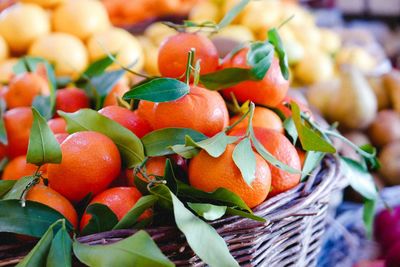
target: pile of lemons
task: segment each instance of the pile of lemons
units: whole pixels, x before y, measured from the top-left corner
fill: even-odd
[[[112,27],[106,10],[101,1],[95,0],[23,0],[9,7],[0,13],[0,82],[7,82],[9,78],[12,67],[20,56],[27,55],[42,57],[50,61],[55,67],[56,76],[74,76],[81,72],[92,62],[103,57],[108,53],[116,54],[118,62],[137,71],[142,69],[144,60],[142,49],[137,39],[128,32],[122,29]]]

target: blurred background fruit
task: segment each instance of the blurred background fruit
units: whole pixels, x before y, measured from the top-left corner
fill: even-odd
[[[27,51],[31,43],[32,43],[37,39],[49,33],[51,28],[49,16],[45,10],[39,6],[32,4],[19,3],[12,6],[3,11],[0,17],[0,35],[7,41],[8,45],[13,52],[19,53],[23,53]]]
[[[88,54],[82,41],[75,36],[65,33],[51,33],[37,39],[31,46],[28,53],[33,56],[41,57],[54,64],[56,74],[60,76],[75,76],[81,73],[88,65]]]

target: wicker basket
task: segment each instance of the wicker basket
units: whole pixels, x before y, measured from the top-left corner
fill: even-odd
[[[293,189],[269,199],[255,209],[253,213],[266,219],[266,224],[247,219],[234,216],[221,219],[212,223],[218,232],[225,240],[232,254],[242,266],[296,266],[307,267],[316,266],[322,240],[322,236],[326,227],[326,218],[330,207],[331,197],[335,190],[341,189],[340,184],[342,179],[339,162],[334,156],[327,156],[306,182],[302,183]],[[146,229],[167,256],[178,266],[204,266],[202,262],[192,251],[186,242],[184,236],[174,227],[159,227]],[[115,242],[135,233],[135,230],[116,230],[82,237],[77,240],[90,245],[105,244]],[[8,266],[8,264],[14,264],[21,259],[21,254],[5,259],[6,255],[10,256],[10,250],[3,246],[0,250],[0,266]],[[16,246],[10,248],[15,252]]]

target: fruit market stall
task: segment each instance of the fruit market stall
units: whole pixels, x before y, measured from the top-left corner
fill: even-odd
[[[400,120],[398,112],[399,75],[393,68],[383,48],[376,38],[344,26],[327,28],[319,27],[313,12],[295,1],[203,0],[192,1],[176,0],[123,1],[111,0],[25,0],[6,2],[0,15],[0,213],[0,266],[322,266],[321,255],[334,255],[329,242],[335,242],[332,228],[345,220],[335,216],[344,194],[346,202],[350,196],[362,201],[363,216],[357,220],[363,239],[372,233],[376,203],[384,217],[391,217],[389,202],[380,202],[376,176],[381,176],[388,185],[397,184],[399,171],[397,161]],[[377,240],[383,243],[388,234],[377,231]]]

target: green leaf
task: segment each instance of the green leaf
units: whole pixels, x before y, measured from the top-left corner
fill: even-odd
[[[132,209],[128,211],[124,217],[112,228],[115,229],[127,229],[131,227],[136,223],[138,219],[147,209],[151,208],[158,199],[158,197],[151,195],[145,195],[147,196],[142,196],[136,203]]]
[[[46,121],[35,108],[32,108],[33,116],[33,122],[30,133],[28,149],[27,156],[27,162],[40,166],[46,163],[60,163],[62,158],[61,150],[60,146],[55,137],[53,133],[50,129]]]
[[[0,198],[6,194],[7,192],[11,190],[11,189],[17,181],[18,180],[0,180]]]
[[[169,188],[167,186],[163,185],[158,185],[150,188],[150,193],[158,198],[157,204],[162,208],[166,210],[172,210],[173,208],[170,192],[171,192]]]
[[[147,188],[148,183],[144,181],[140,178],[138,176],[134,176],[134,184],[136,188],[140,191],[142,195],[148,195],[149,193],[148,189]]]
[[[179,99],[180,98],[189,93],[190,89],[189,85],[176,79],[170,78],[154,78],[156,79],[151,79],[134,87],[123,96],[124,100],[134,99],[138,99],[145,100],[153,102],[167,102]]]
[[[91,246],[82,244],[76,241],[73,244],[73,251],[77,258],[83,263],[90,267],[128,266],[152,267],[156,266],[163,267],[170,267],[175,265],[165,256],[164,256],[153,240],[151,238],[145,231],[142,230],[127,238],[115,243],[107,245],[95,245]]]
[[[4,120],[4,114],[6,110],[6,103],[4,99],[2,97],[0,100],[0,143],[1,143],[5,145],[9,144],[8,143],[7,134],[5,127]]]
[[[90,64],[83,73],[83,75],[81,76],[88,77],[98,76],[102,74],[103,74],[108,67],[113,64],[113,59],[107,56],[106,57],[99,59]]]
[[[278,55],[281,72],[284,78],[287,80],[289,79],[289,68],[287,55],[284,49],[284,47],[282,41],[276,28],[273,28],[268,31],[268,40],[274,47],[276,54]]]
[[[188,206],[198,215],[202,217],[207,220],[212,221],[221,218],[225,213],[228,207],[224,206],[220,206],[204,203],[193,203],[187,202]]]
[[[183,145],[174,145],[169,148],[173,151],[173,152],[181,156],[186,159],[190,159],[197,155],[200,151],[200,149],[196,147],[189,146]]]
[[[237,4],[230,10],[229,10],[218,24],[218,28],[221,29],[229,25],[235,18],[244,8],[250,1],[251,0],[242,0]]]
[[[364,199],[363,214],[363,220],[368,238],[372,239],[372,236],[373,226],[375,214],[376,200],[374,199]]]
[[[266,222],[266,220],[264,218],[257,216],[252,213],[251,213],[244,211],[229,207],[227,207],[226,214],[232,215],[236,215],[242,217],[251,219],[257,221],[262,222]]]
[[[49,109],[50,103],[50,96],[39,95],[35,97],[33,101],[32,106],[34,108],[47,120],[53,117],[53,110]]]
[[[255,135],[252,129],[251,128],[250,134],[250,138],[256,151],[267,161],[274,166],[292,174],[299,174],[302,172],[301,171],[290,166],[282,162],[277,159],[267,150],[264,147],[258,140]]]
[[[341,161],[344,174],[349,181],[351,187],[365,198],[371,200],[377,199],[378,193],[372,175],[366,170],[365,170],[361,164],[349,158],[341,157]]]
[[[315,151],[307,151],[303,167],[302,174],[302,180],[304,180],[307,176],[311,174],[311,173],[320,163],[321,162],[325,155],[326,154],[321,152]]]
[[[163,156],[171,154],[174,154],[174,151],[169,147],[176,145],[185,143],[185,136],[190,136],[193,140],[197,142],[208,138],[204,134],[188,128],[166,128],[151,132],[144,136],[142,140],[146,154],[146,156]]]
[[[185,145],[187,146],[196,147],[200,148],[204,150],[211,156],[215,158],[216,158],[222,155],[225,151],[228,144],[231,144],[236,142],[239,138],[240,137],[234,136],[227,136],[225,132],[220,132],[212,137],[198,142],[194,141],[191,137],[187,135],[185,138]]]
[[[67,113],[59,111],[59,115],[65,119],[67,124],[67,132],[72,133],[82,131],[95,131],[103,134],[109,137],[117,146],[121,154],[122,160],[126,167],[131,168],[139,165],[144,159],[144,151],[142,143],[138,137],[126,128],[114,121],[106,117],[91,109],[82,109],[73,113]]]
[[[22,196],[24,192],[34,185],[36,184],[38,179],[34,176],[26,176],[17,180],[15,184],[13,186],[8,192],[8,193],[4,195],[3,199],[21,199]]]
[[[22,261],[18,263],[17,267],[43,266],[47,267],[46,262],[47,256],[51,246],[54,235],[53,230],[54,226],[55,226],[60,223],[57,220],[55,223],[50,226],[39,241],[31,251],[26,255]]]
[[[283,125],[286,132],[289,137],[289,138],[292,142],[293,145],[295,145],[297,141],[298,137],[298,135],[297,130],[292,117],[289,117],[284,120]]]
[[[271,65],[274,54],[273,46],[271,44],[258,41],[251,43],[250,48],[247,54],[247,64],[251,66],[251,70],[252,76],[259,80],[263,79]]]
[[[319,133],[313,129],[309,128],[307,125],[303,124],[300,113],[300,109],[298,105],[293,101],[291,102],[292,112],[292,117],[296,127],[299,137],[301,143],[304,150],[309,151],[317,151],[331,153],[335,153],[336,149],[329,142],[319,135]]]
[[[66,228],[64,226],[59,229],[52,241],[50,249],[47,258],[46,267],[56,267],[60,266],[67,267],[71,267],[72,265],[71,263],[72,241]]]
[[[372,170],[378,170],[381,166],[381,165],[377,157],[376,158],[377,152],[377,151],[375,147],[374,147],[370,144],[367,144],[360,146],[360,149],[370,154],[372,156],[368,157],[363,156],[363,158],[367,164],[368,167]]]
[[[0,200],[0,232],[5,232],[22,234],[40,238],[53,223],[60,219],[66,219],[59,212],[43,204],[36,202],[26,201],[24,208],[19,200]],[[73,228],[71,224],[66,220],[67,229],[72,230]]]
[[[207,264],[211,266],[227,267],[238,266],[239,265],[230,253],[228,248],[223,238],[218,235],[217,231],[208,224],[197,217],[185,207],[181,201],[170,191],[170,195],[172,200],[175,221],[179,230],[184,234],[189,245],[199,258],[203,260]]]
[[[0,160],[0,172],[3,172],[5,168],[9,161],[10,160],[6,157],[2,157],[4,158]]]
[[[192,202],[204,202],[212,204],[220,205],[224,205],[230,207],[237,207],[241,209],[245,210],[249,212],[253,212],[251,210],[245,203],[241,198],[234,193],[224,188],[219,188],[212,192],[205,192],[190,186],[182,182],[178,181],[178,196],[181,197],[192,200]]]
[[[105,205],[98,203],[94,203],[87,206],[86,213],[91,215],[89,222],[84,228],[81,232],[81,235],[87,235],[110,230],[118,223],[118,218],[110,208]]]
[[[94,76],[91,80],[91,85],[93,85],[96,89],[99,95],[103,97],[107,95],[124,74],[126,70],[118,70],[114,71],[106,72],[98,76]]]
[[[57,82],[55,74],[54,69],[48,61],[43,58],[37,57],[28,56],[24,56],[14,65],[13,70],[15,74],[20,74],[26,72],[33,72],[37,70],[38,65],[44,64],[46,71],[46,75],[48,79],[50,92],[50,96],[48,96],[48,99],[44,98],[45,99],[38,98],[38,100],[32,104],[36,107],[41,106],[41,108],[38,108],[42,115],[48,119],[51,118],[54,111],[56,98],[56,94],[55,92],[57,88]],[[42,105],[45,101],[50,105]]]
[[[164,172],[164,179],[167,183],[167,187],[174,193],[177,193],[177,181],[175,173],[176,170],[174,168],[173,164],[172,164],[170,159],[167,159],[166,162]]]
[[[227,88],[235,85],[241,82],[248,80],[253,80],[252,73],[250,69],[238,68],[224,68],[224,69],[214,72],[206,74],[200,76],[200,83],[204,85],[207,89],[214,90],[219,90]]]
[[[235,164],[239,169],[243,178],[247,184],[251,186],[251,184],[255,178],[256,168],[256,158],[249,138],[245,138],[237,144],[235,148],[232,155],[232,158],[235,163]]]

